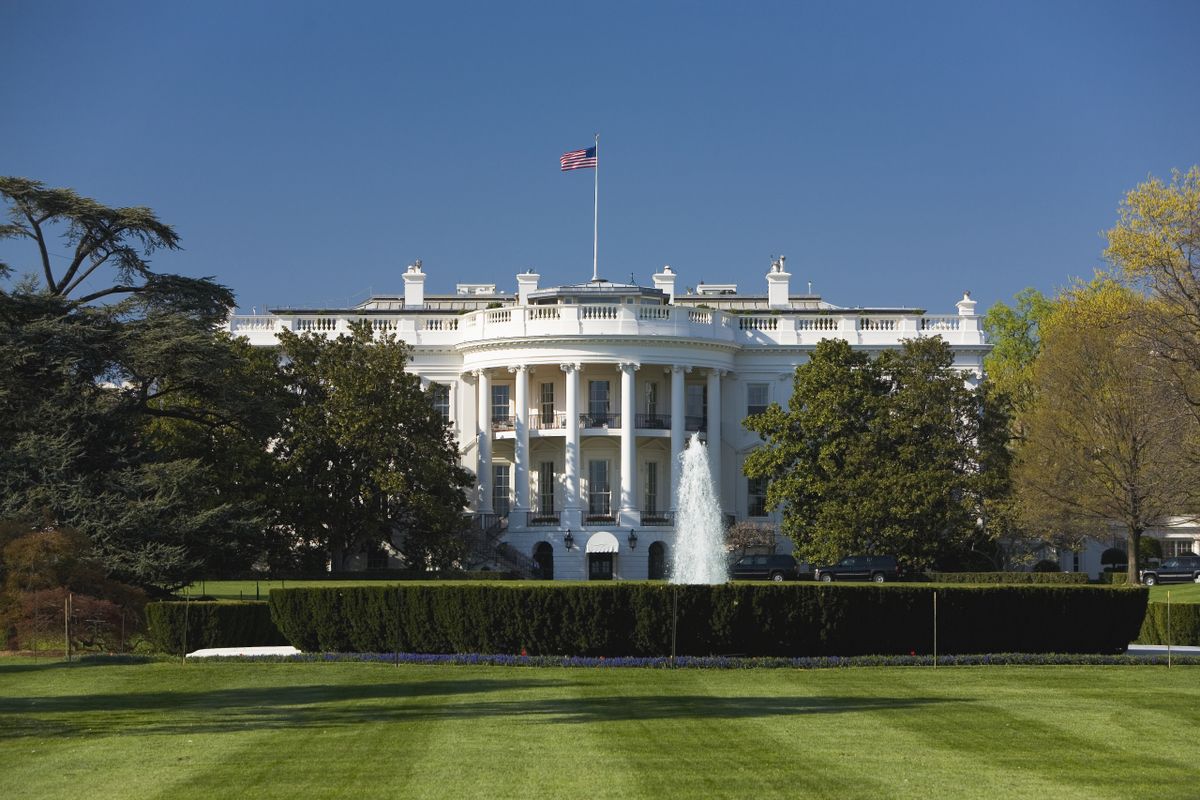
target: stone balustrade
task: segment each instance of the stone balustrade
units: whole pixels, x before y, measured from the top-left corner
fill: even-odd
[[[645,339],[665,338],[753,346],[795,345],[812,346],[824,338],[841,338],[854,345],[881,346],[894,345],[904,339],[935,335],[944,337],[951,345],[981,345],[986,343],[978,316],[871,313],[849,310],[802,314],[734,314],[717,310],[667,306],[588,304],[584,305],[518,306],[452,315],[415,311],[386,314],[365,314],[296,312],[273,315],[237,315],[229,318],[229,330],[259,345],[269,345],[279,331],[314,332],[332,335],[346,332],[354,321],[367,320],[378,333],[391,333],[414,346],[453,346],[529,338],[548,339],[583,336],[630,336]]]

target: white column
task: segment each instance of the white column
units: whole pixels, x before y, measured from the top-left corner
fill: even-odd
[[[621,363],[619,367],[621,374],[621,411],[622,421],[620,450],[621,454],[620,499],[618,525],[633,525],[640,524],[640,515],[637,510],[635,472],[635,386],[634,375],[639,365],[631,363]]]
[[[476,378],[477,408],[477,464],[476,473],[479,486],[478,510],[482,513],[493,513],[492,496],[491,417],[491,407],[490,377],[486,370],[477,370],[474,374]]]
[[[707,437],[708,455],[716,498],[719,506],[724,510],[721,464],[721,445],[722,441],[721,420],[721,384],[722,370],[712,369],[708,372],[707,389]]]
[[[515,373],[515,489],[515,504],[516,520],[510,518],[510,524],[524,525],[530,508],[529,443],[528,418],[529,405],[528,400],[528,378],[529,370],[526,365],[516,365],[508,368],[511,373]]]
[[[579,381],[580,364],[566,363],[559,366],[565,374],[566,394],[565,414],[566,418],[564,464],[566,497],[563,524],[579,527],[582,523],[582,510],[583,506],[580,495],[580,448]]]
[[[671,412],[670,447],[671,456],[670,475],[671,484],[670,509],[672,513],[676,512],[681,468],[680,460],[685,446],[686,431],[685,374],[689,369],[680,365],[675,365],[670,368],[671,382]]]

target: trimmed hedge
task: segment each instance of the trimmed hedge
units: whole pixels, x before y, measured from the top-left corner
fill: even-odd
[[[1072,586],[1016,586],[931,588],[910,585],[858,586],[813,584],[689,586],[654,584],[578,584],[559,586],[482,585],[306,588],[272,590],[269,600],[273,619],[290,643],[303,651],[509,654],[599,656],[659,656],[671,654],[673,604],[678,606],[677,655],[835,656],[931,653],[933,648],[932,596],[937,593],[939,654],[1004,652],[1113,653],[1122,651],[1139,631],[1147,600],[1147,590]]]
[[[1167,621],[1167,602],[1149,602],[1146,613],[1137,642],[1144,644],[1172,645],[1185,646],[1200,646],[1200,604],[1182,603],[1171,603],[1169,631]]]
[[[1108,585],[1129,585],[1128,576],[1127,572],[1102,572],[1099,577],[1098,583]]]
[[[929,572],[925,574],[931,582],[942,583],[987,584],[1089,584],[1089,576],[1085,573],[1049,572],[1024,572],[1008,571],[1006,572]]]
[[[224,647],[283,645],[288,643],[272,620],[268,602],[157,602],[146,605],[147,632],[156,650],[169,653],[181,653],[205,648]]]

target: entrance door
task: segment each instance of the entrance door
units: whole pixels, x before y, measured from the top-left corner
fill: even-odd
[[[648,578],[653,580],[666,578],[665,552],[665,545],[660,541],[656,541],[649,546],[649,555]]]
[[[547,580],[553,580],[554,576],[553,551],[552,545],[547,542],[541,542],[536,547],[534,551],[533,558],[537,565],[540,579]]]
[[[588,556],[589,562],[589,580],[613,580],[613,554],[609,553],[593,553]]]

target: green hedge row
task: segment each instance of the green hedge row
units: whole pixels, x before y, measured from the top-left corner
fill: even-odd
[[[1170,623],[1168,627],[1167,602],[1149,602],[1137,642],[1145,644],[1192,646],[1200,646],[1200,604],[1176,603],[1170,606]]]
[[[288,643],[272,620],[268,602],[202,602],[157,602],[146,605],[147,632],[156,650],[168,653],[186,653],[197,649],[221,647],[283,645]]]
[[[542,586],[496,585],[301,588],[272,590],[269,600],[273,618],[289,642],[303,651],[453,653],[607,656],[660,656],[672,653],[672,621],[677,607],[675,652],[680,655],[800,656],[931,653],[933,648],[933,596],[938,596],[938,653],[955,654],[1002,652],[1106,653],[1122,651],[1139,631],[1147,600],[1146,590],[1067,586],[926,587],[909,585],[861,586],[806,584],[759,585],[738,583],[712,587],[630,584]]]
[[[1124,572],[1102,572],[1099,577],[1098,583],[1109,585],[1129,585],[1128,574]]]
[[[1049,572],[1021,572],[1009,571],[1007,572],[929,572],[925,574],[931,582],[942,583],[987,584],[1089,584],[1089,576],[1085,573]]]

